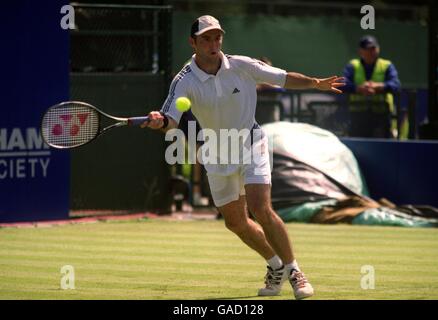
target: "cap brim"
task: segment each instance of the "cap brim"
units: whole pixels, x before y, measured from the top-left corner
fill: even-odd
[[[367,44],[369,45],[361,46],[362,50],[363,49],[375,48],[379,46],[376,44]]]
[[[218,30],[222,31],[225,35],[225,31],[223,29],[213,26],[209,27],[208,27],[201,30],[193,34],[197,36],[198,36],[208,31],[217,29]]]

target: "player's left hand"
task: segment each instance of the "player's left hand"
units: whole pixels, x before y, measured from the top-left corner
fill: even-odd
[[[337,88],[345,85],[345,79],[344,77],[332,76],[332,77],[321,79],[316,79],[316,81],[315,88],[319,90],[326,91],[331,91],[337,93],[341,93],[343,92]]]

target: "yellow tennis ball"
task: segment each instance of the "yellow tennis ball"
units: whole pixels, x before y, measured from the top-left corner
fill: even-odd
[[[181,112],[185,112],[189,110],[191,106],[191,101],[186,97],[178,97],[176,101],[176,108]]]

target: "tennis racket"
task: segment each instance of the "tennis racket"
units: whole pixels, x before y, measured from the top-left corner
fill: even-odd
[[[126,118],[115,117],[108,114],[87,103],[76,101],[66,101],[53,106],[48,109],[42,118],[41,129],[43,139],[49,146],[60,149],[66,149],[75,148],[86,144],[92,141],[102,134],[113,128],[130,125],[129,126],[140,125],[150,119],[147,116]]]

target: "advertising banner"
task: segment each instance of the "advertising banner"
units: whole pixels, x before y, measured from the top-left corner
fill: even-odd
[[[63,219],[68,217],[69,205],[70,154],[66,152],[50,149],[42,140],[40,126],[42,116],[45,110],[52,105],[68,99],[69,95],[69,31],[62,28],[60,22],[63,16],[61,9],[68,1],[9,1],[0,12],[2,48],[0,52],[0,59],[2,66],[0,105],[0,222],[12,222]]]

